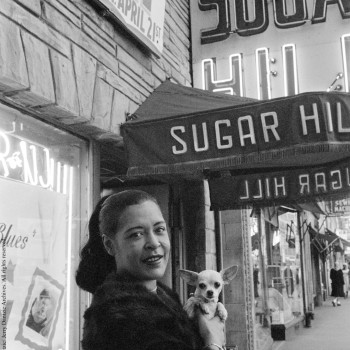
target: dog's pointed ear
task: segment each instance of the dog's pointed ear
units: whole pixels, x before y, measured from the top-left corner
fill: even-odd
[[[181,269],[180,268],[179,273],[181,278],[190,285],[195,286],[197,286],[196,285],[198,278],[198,273],[195,273],[197,272]]]
[[[238,266],[237,265],[233,265],[220,271],[220,273],[222,277],[224,284],[228,284],[231,280],[235,278],[236,275],[238,270]]]

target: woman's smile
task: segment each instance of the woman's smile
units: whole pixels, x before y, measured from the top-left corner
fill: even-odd
[[[158,265],[162,262],[161,259],[163,259],[164,256],[162,255],[153,255],[141,260],[148,265],[152,266],[154,265]]]

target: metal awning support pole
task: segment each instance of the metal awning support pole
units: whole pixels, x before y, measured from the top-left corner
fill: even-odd
[[[298,217],[299,229],[300,235],[299,233],[300,247],[300,258],[301,270],[302,286],[303,304],[304,316],[306,317],[307,310],[306,305],[306,298],[305,287],[304,262],[303,243],[306,233],[309,230],[305,230],[305,232],[303,232],[303,238],[302,235],[302,229],[305,222],[304,221],[302,225],[300,224],[301,218],[300,212],[298,211],[297,215]]]
[[[328,246],[321,251],[319,252],[321,253],[332,246],[339,238],[334,239],[330,244],[329,242]]]
[[[259,210],[258,221],[258,225],[259,247],[259,255],[261,271],[262,283],[263,289],[262,287],[264,298],[264,306],[263,304],[265,316],[263,322],[263,326],[267,328],[271,326],[271,322],[270,320],[271,314],[269,306],[269,295],[267,283],[267,278],[265,266],[265,259],[262,248],[261,244],[262,238],[262,223],[261,210]]]

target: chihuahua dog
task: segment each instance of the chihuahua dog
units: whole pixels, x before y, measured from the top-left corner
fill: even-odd
[[[218,272],[213,270],[205,270],[199,273],[186,270],[179,270],[181,279],[182,277],[188,284],[196,287],[194,295],[189,298],[185,304],[184,308],[190,318],[194,318],[196,307],[199,307],[202,312],[210,319],[217,315],[224,321],[227,319],[227,311],[222,303],[218,301],[219,296],[224,284],[228,284],[237,274],[238,267],[235,265]]]

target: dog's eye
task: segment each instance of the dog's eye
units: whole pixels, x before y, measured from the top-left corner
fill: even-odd
[[[204,283],[200,283],[199,286],[200,289],[205,289],[206,285]]]
[[[214,285],[215,288],[220,288],[221,284],[219,282],[215,282]]]

